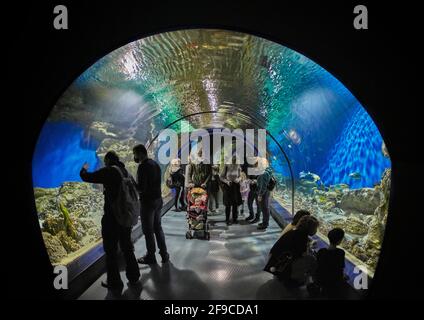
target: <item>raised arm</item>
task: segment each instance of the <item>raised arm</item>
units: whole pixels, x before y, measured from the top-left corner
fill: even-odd
[[[102,184],[106,183],[107,179],[107,168],[103,168],[91,173],[89,172],[84,168],[83,167],[80,171],[80,175],[81,179],[85,182]]]

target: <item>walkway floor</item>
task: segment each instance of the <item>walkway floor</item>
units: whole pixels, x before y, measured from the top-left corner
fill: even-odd
[[[102,276],[81,295],[80,299],[189,299],[304,299],[308,297],[305,289],[288,290],[277,280],[272,275],[262,271],[266,261],[269,250],[278,238],[282,229],[271,219],[269,228],[265,231],[257,230],[257,225],[251,225],[244,221],[244,217],[240,217],[240,223],[226,226],[222,207],[218,213],[209,217],[211,237],[210,241],[194,239],[188,241],[185,237],[187,227],[185,212],[178,212],[170,211],[163,217],[162,222],[171,259],[169,263],[162,265],[158,256],[159,265],[153,266],[140,266],[142,287],[138,290],[128,289],[126,284],[121,297],[113,296],[99,284],[106,278]],[[135,243],[137,258],[145,254],[145,242],[143,237]],[[121,270],[121,278],[126,282],[125,272]]]

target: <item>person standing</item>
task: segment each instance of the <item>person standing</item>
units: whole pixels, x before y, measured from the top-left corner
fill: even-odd
[[[244,204],[247,202],[249,193],[250,193],[250,182],[247,177],[246,173],[242,171],[241,173],[240,186],[240,190],[242,201],[241,209],[240,213],[243,217],[244,213]]]
[[[256,158],[256,160],[255,164],[247,169],[248,173],[248,177],[250,184],[250,188],[247,200],[248,209],[249,211],[249,215],[245,220],[247,221],[252,220],[249,222],[253,224],[256,223],[260,220],[261,210],[258,199],[258,192],[257,183],[258,173],[257,175],[258,167],[257,169],[258,163],[258,158]],[[256,213],[255,215],[253,205],[254,201],[256,204]]]
[[[185,189],[184,187],[185,179],[181,165],[181,160],[177,158],[171,161],[169,172],[170,185],[167,186],[175,189],[175,196],[174,200],[175,210],[176,212],[180,212],[182,210],[186,210],[185,197]]]
[[[161,193],[161,171],[160,167],[154,160],[149,158],[145,146],[141,144],[133,147],[134,161],[139,164],[137,175],[137,182],[140,195],[141,209],[141,218],[142,228],[146,243],[147,253],[136,261],[141,264],[157,264],[155,255],[156,249],[155,242],[155,238],[159,249],[159,253],[162,258],[162,263],[169,262],[169,256],[161,223],[161,211],[163,204]]]
[[[104,161],[105,167],[93,172],[88,172],[89,166],[86,162],[80,171],[80,177],[85,182],[103,184],[104,190],[104,214],[101,221],[101,231],[103,242],[103,248],[105,252],[106,262],[107,281],[101,283],[102,286],[111,290],[122,291],[123,285],[120,275],[118,263],[118,244],[122,251],[125,259],[126,267],[126,276],[131,286],[137,284],[140,277],[140,272],[134,252],[134,247],[131,238],[132,227],[125,227],[120,225],[114,215],[113,204],[117,199],[122,178],[121,174],[127,178],[129,174],[124,165],[119,159],[118,155],[114,151],[110,151],[105,154]]]
[[[213,165],[212,168],[211,177],[208,184],[208,204],[209,210],[213,213],[214,213],[218,210],[219,206],[218,199],[219,185],[220,181],[219,174],[219,166],[217,165]]]
[[[266,230],[268,226],[269,222],[270,211],[269,206],[270,191],[268,187],[272,177],[272,170],[269,165],[267,159],[263,158],[259,158],[259,169],[264,170],[262,174],[258,176],[257,181],[258,200],[260,208],[262,212],[263,218],[262,223],[259,224],[258,227],[259,230]]]
[[[200,187],[206,190],[206,188],[211,176],[211,164],[206,164],[204,160],[203,155],[202,149],[199,149],[196,157],[189,163],[187,171],[187,188]]]
[[[241,167],[237,162],[237,158],[233,155],[231,164],[226,164],[220,176],[222,183],[223,197],[223,201],[225,206],[226,220],[227,225],[231,224],[230,215],[232,212],[232,217],[233,223],[238,223],[238,208],[242,203],[241,195],[240,190],[240,181]]]

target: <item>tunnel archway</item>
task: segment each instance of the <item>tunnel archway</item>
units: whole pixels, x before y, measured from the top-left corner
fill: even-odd
[[[252,126],[266,128],[275,145],[270,147],[269,153],[282,152],[288,164],[288,173],[271,159],[274,170],[284,179],[284,174],[290,174],[292,183],[291,207],[310,209],[322,222],[322,233],[335,226],[342,226],[350,233],[344,248],[356,259],[373,270],[378,260],[388,208],[390,173],[390,161],[378,129],[363,107],[347,89],[333,76],[303,55],[281,45],[252,35],[224,30],[192,29],[162,33],[133,42],[110,53],[93,65],[74,82],[58,101],[40,135],[34,155],[33,172],[36,203],[43,234],[52,263],[67,263],[87,252],[100,238],[99,231],[102,201],[100,189],[80,183],[77,166],[87,160],[93,163],[93,169],[100,165],[102,157],[108,149],[115,149],[134,175],[136,166],[132,161],[131,148],[137,143],[151,141],[165,126],[191,114],[192,127],[223,126],[234,128],[245,128]],[[74,237],[66,233],[66,225],[70,220],[78,231]],[[276,195],[282,206],[288,206],[283,195]]]
[[[291,198],[291,214],[294,215],[295,211],[294,200],[295,180],[292,168],[288,157],[284,149],[273,135],[266,131],[267,136],[269,136],[272,140],[272,142],[276,144],[287,165],[288,170],[290,177],[290,182],[291,192],[290,190]],[[199,112],[186,115],[166,125],[163,129],[164,130],[169,128],[181,121],[185,119],[195,116],[206,114],[217,114],[219,111],[205,111],[203,112]],[[152,138],[153,139],[149,141],[145,144],[148,150],[152,145],[158,138],[160,134],[158,134]],[[231,112],[225,111],[221,111],[220,114],[235,115]],[[258,125],[253,120],[253,124]],[[283,182],[279,181],[280,185]]]

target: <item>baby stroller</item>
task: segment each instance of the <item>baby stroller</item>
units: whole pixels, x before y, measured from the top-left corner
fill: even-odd
[[[188,202],[187,210],[188,230],[186,233],[186,239],[193,239],[193,238],[210,240],[207,206],[208,195],[205,189],[197,187],[188,190],[187,197],[187,204]]]

